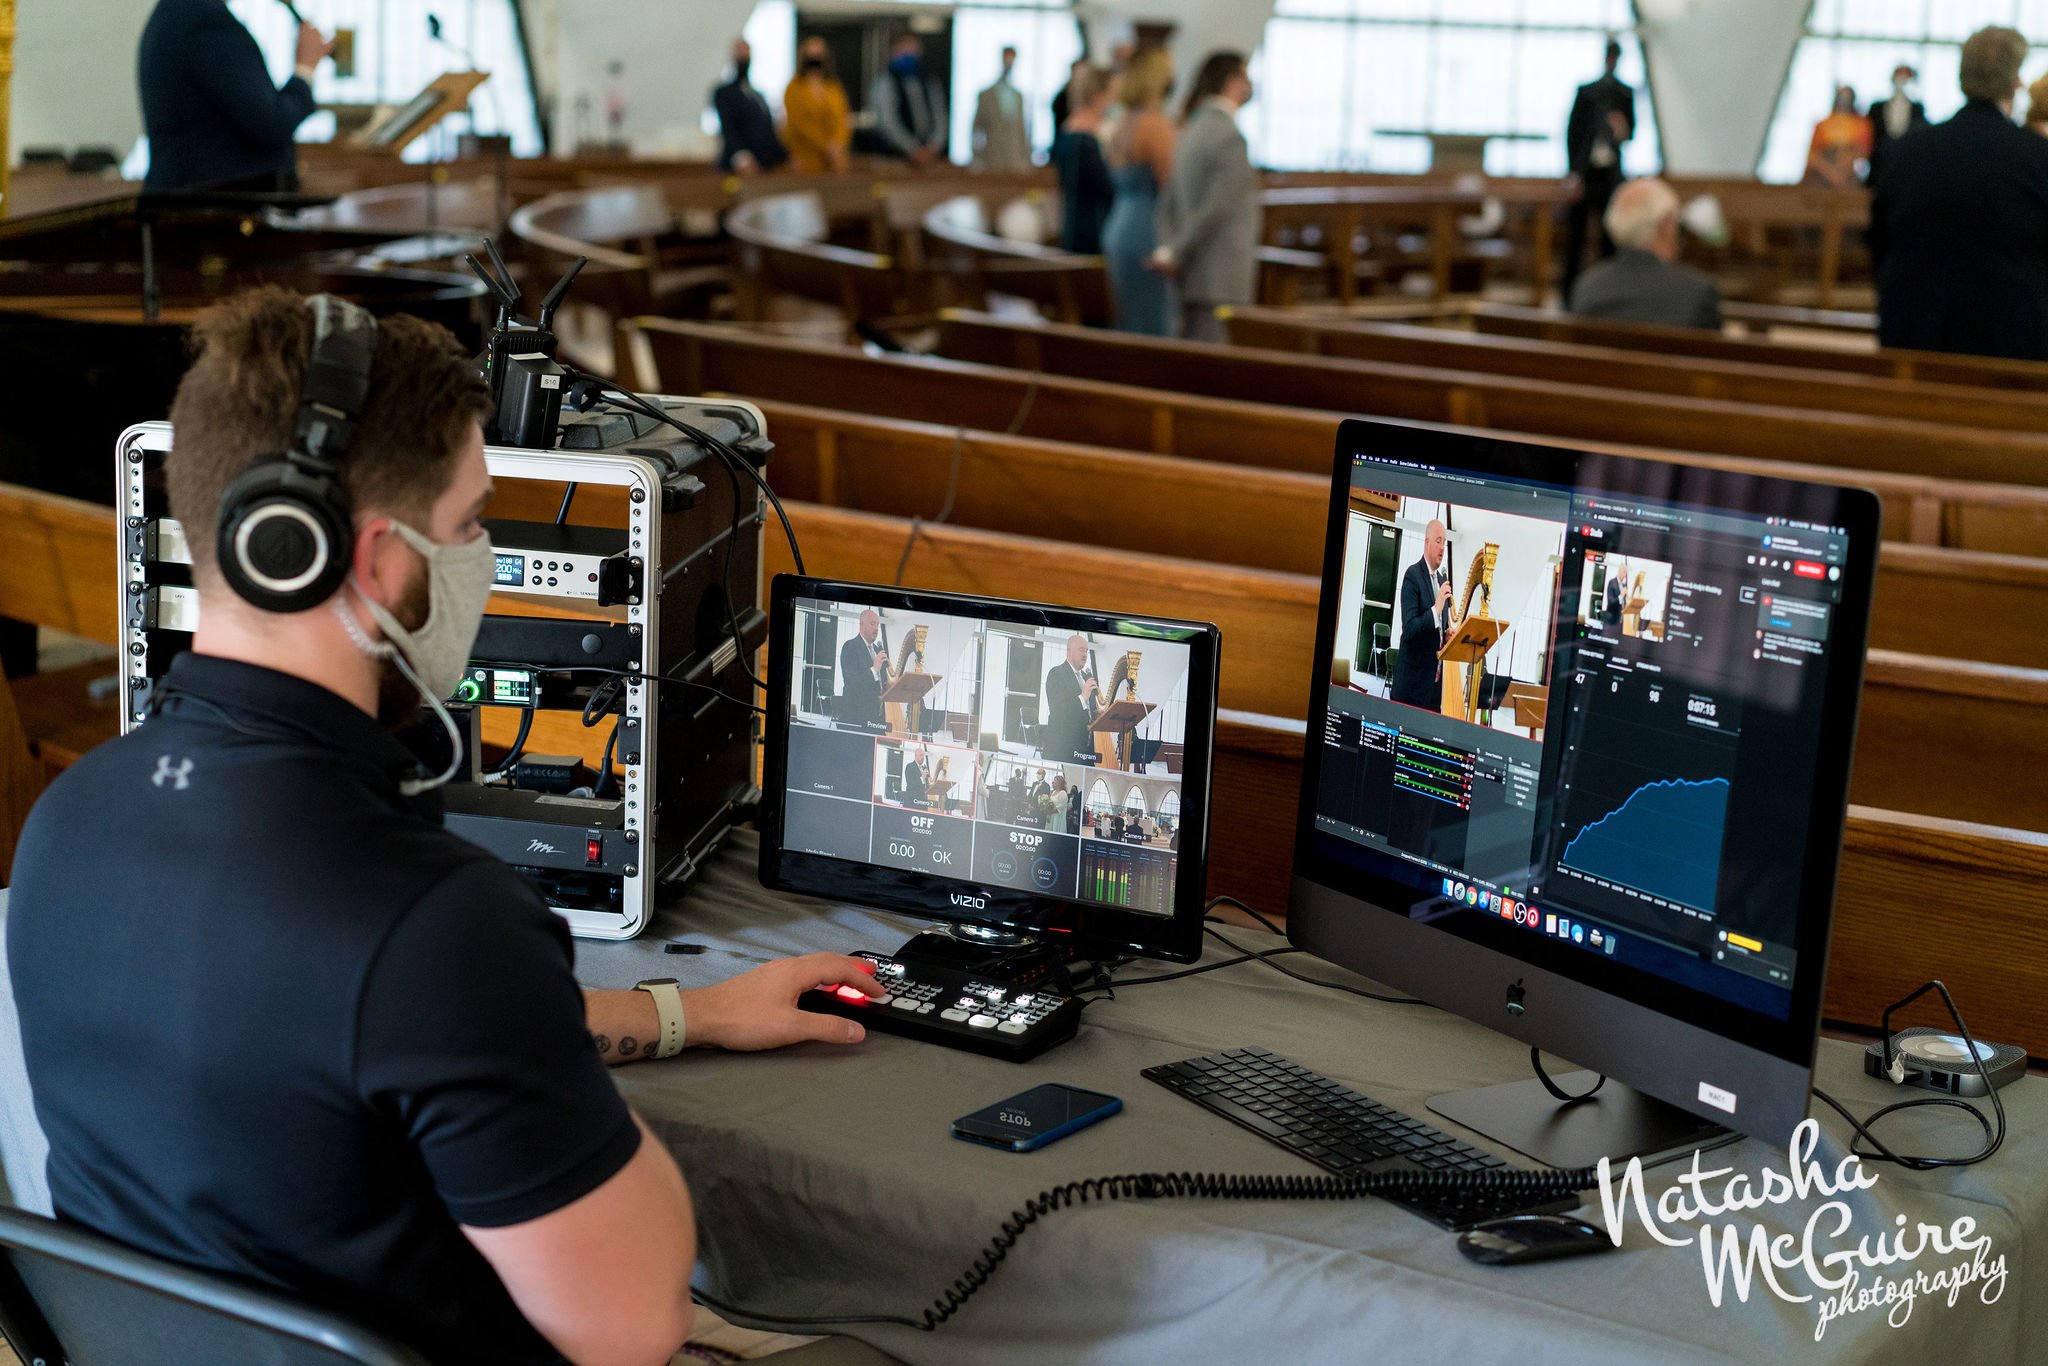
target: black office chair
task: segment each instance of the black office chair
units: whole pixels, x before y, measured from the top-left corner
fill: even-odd
[[[339,1317],[276,1293],[170,1263],[84,1229],[13,1208],[0,1207],[0,1330],[28,1366],[154,1366],[167,1361],[243,1363],[259,1366],[431,1366],[420,1354]]]

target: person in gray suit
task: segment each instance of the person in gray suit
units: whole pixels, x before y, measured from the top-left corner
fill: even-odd
[[[874,78],[869,91],[869,108],[875,115],[874,136],[882,154],[922,167],[944,159],[949,135],[947,95],[936,80],[924,73],[921,41],[915,33],[905,30],[892,43],[888,67]]]
[[[1033,165],[1032,146],[1026,125],[1022,98],[1011,78],[1018,54],[1014,46],[1005,46],[1001,52],[1002,70],[998,79],[979,94],[972,129],[973,169],[1002,173],[1029,171]]]
[[[1253,302],[1262,222],[1258,177],[1250,161],[1247,143],[1234,118],[1237,112],[1254,94],[1243,54],[1221,50],[1206,57],[1189,94],[1173,170],[1163,190],[1157,221],[1159,244],[1147,264],[1178,282],[1181,305],[1181,334],[1185,339],[1220,342],[1228,339],[1216,312],[1218,306]]]
[[[1586,317],[1718,330],[1722,321],[1717,283],[1705,273],[1679,263],[1679,197],[1660,179],[1645,177],[1626,182],[1614,195],[1605,217],[1605,226],[1617,249],[1615,255],[1592,266],[1576,281],[1569,299],[1569,311]]]

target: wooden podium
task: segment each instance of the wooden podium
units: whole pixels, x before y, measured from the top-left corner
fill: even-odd
[[[908,709],[911,704],[920,703],[939,681],[941,676],[927,673],[909,672],[900,675],[884,689],[881,698],[890,731],[907,735],[911,733],[909,728]]]
[[[1473,614],[1459,622],[1436,656],[1442,667],[1441,712],[1476,722],[1478,696],[1466,687],[1471,665],[1483,660],[1507,629],[1507,623],[1490,617]]]
[[[351,147],[388,153],[395,159],[413,142],[452,115],[467,110],[470,96],[489,79],[488,73],[471,71],[445,73],[431,82],[410,101],[372,118],[348,143]]]
[[[1516,725],[1529,730],[1534,738],[1540,741],[1546,724],[1548,692],[1547,686],[1517,682],[1509,685],[1503,696],[1502,705],[1512,709]]]
[[[1642,632],[1641,614],[1648,601],[1646,597],[1638,595],[1630,598],[1624,604],[1622,622],[1624,637],[1638,637]]]
[[[1123,739],[1155,709],[1156,705],[1126,697],[1112,704],[1099,715],[1090,727],[1094,733],[1106,739],[1097,741],[1097,751],[1104,767],[1119,768],[1128,766],[1119,757]],[[1106,755],[1102,747],[1105,743],[1108,747]]]

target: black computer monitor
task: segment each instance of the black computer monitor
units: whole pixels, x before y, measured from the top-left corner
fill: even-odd
[[[1189,963],[1200,955],[1219,637],[1213,625],[782,575],[772,585],[760,875],[764,885],[937,919],[961,927],[970,946],[1025,945],[1098,962],[1135,954]]]
[[[1289,932],[1296,945],[1614,1079],[1594,1101],[1564,1107],[1535,1081],[1436,1098],[1431,1108],[1538,1159],[1566,1165],[1676,1147],[1711,1122],[1780,1143],[1806,1115],[1879,531],[1879,500],[1866,491],[1388,424],[1346,421],[1337,442],[1316,658],[1326,664],[1312,689]]]

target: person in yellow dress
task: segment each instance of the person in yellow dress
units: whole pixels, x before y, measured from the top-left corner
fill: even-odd
[[[784,140],[790,152],[792,170],[803,173],[844,172],[848,166],[851,131],[848,100],[843,86],[833,72],[829,52],[823,39],[814,35],[800,43],[798,72],[786,89]]]
[[[1859,183],[1857,164],[1868,160],[1872,149],[1872,135],[1870,121],[1858,112],[1854,88],[1844,85],[1837,88],[1833,110],[1816,126],[1810,143],[1808,161],[1803,183],[1841,189],[1851,188]]]

